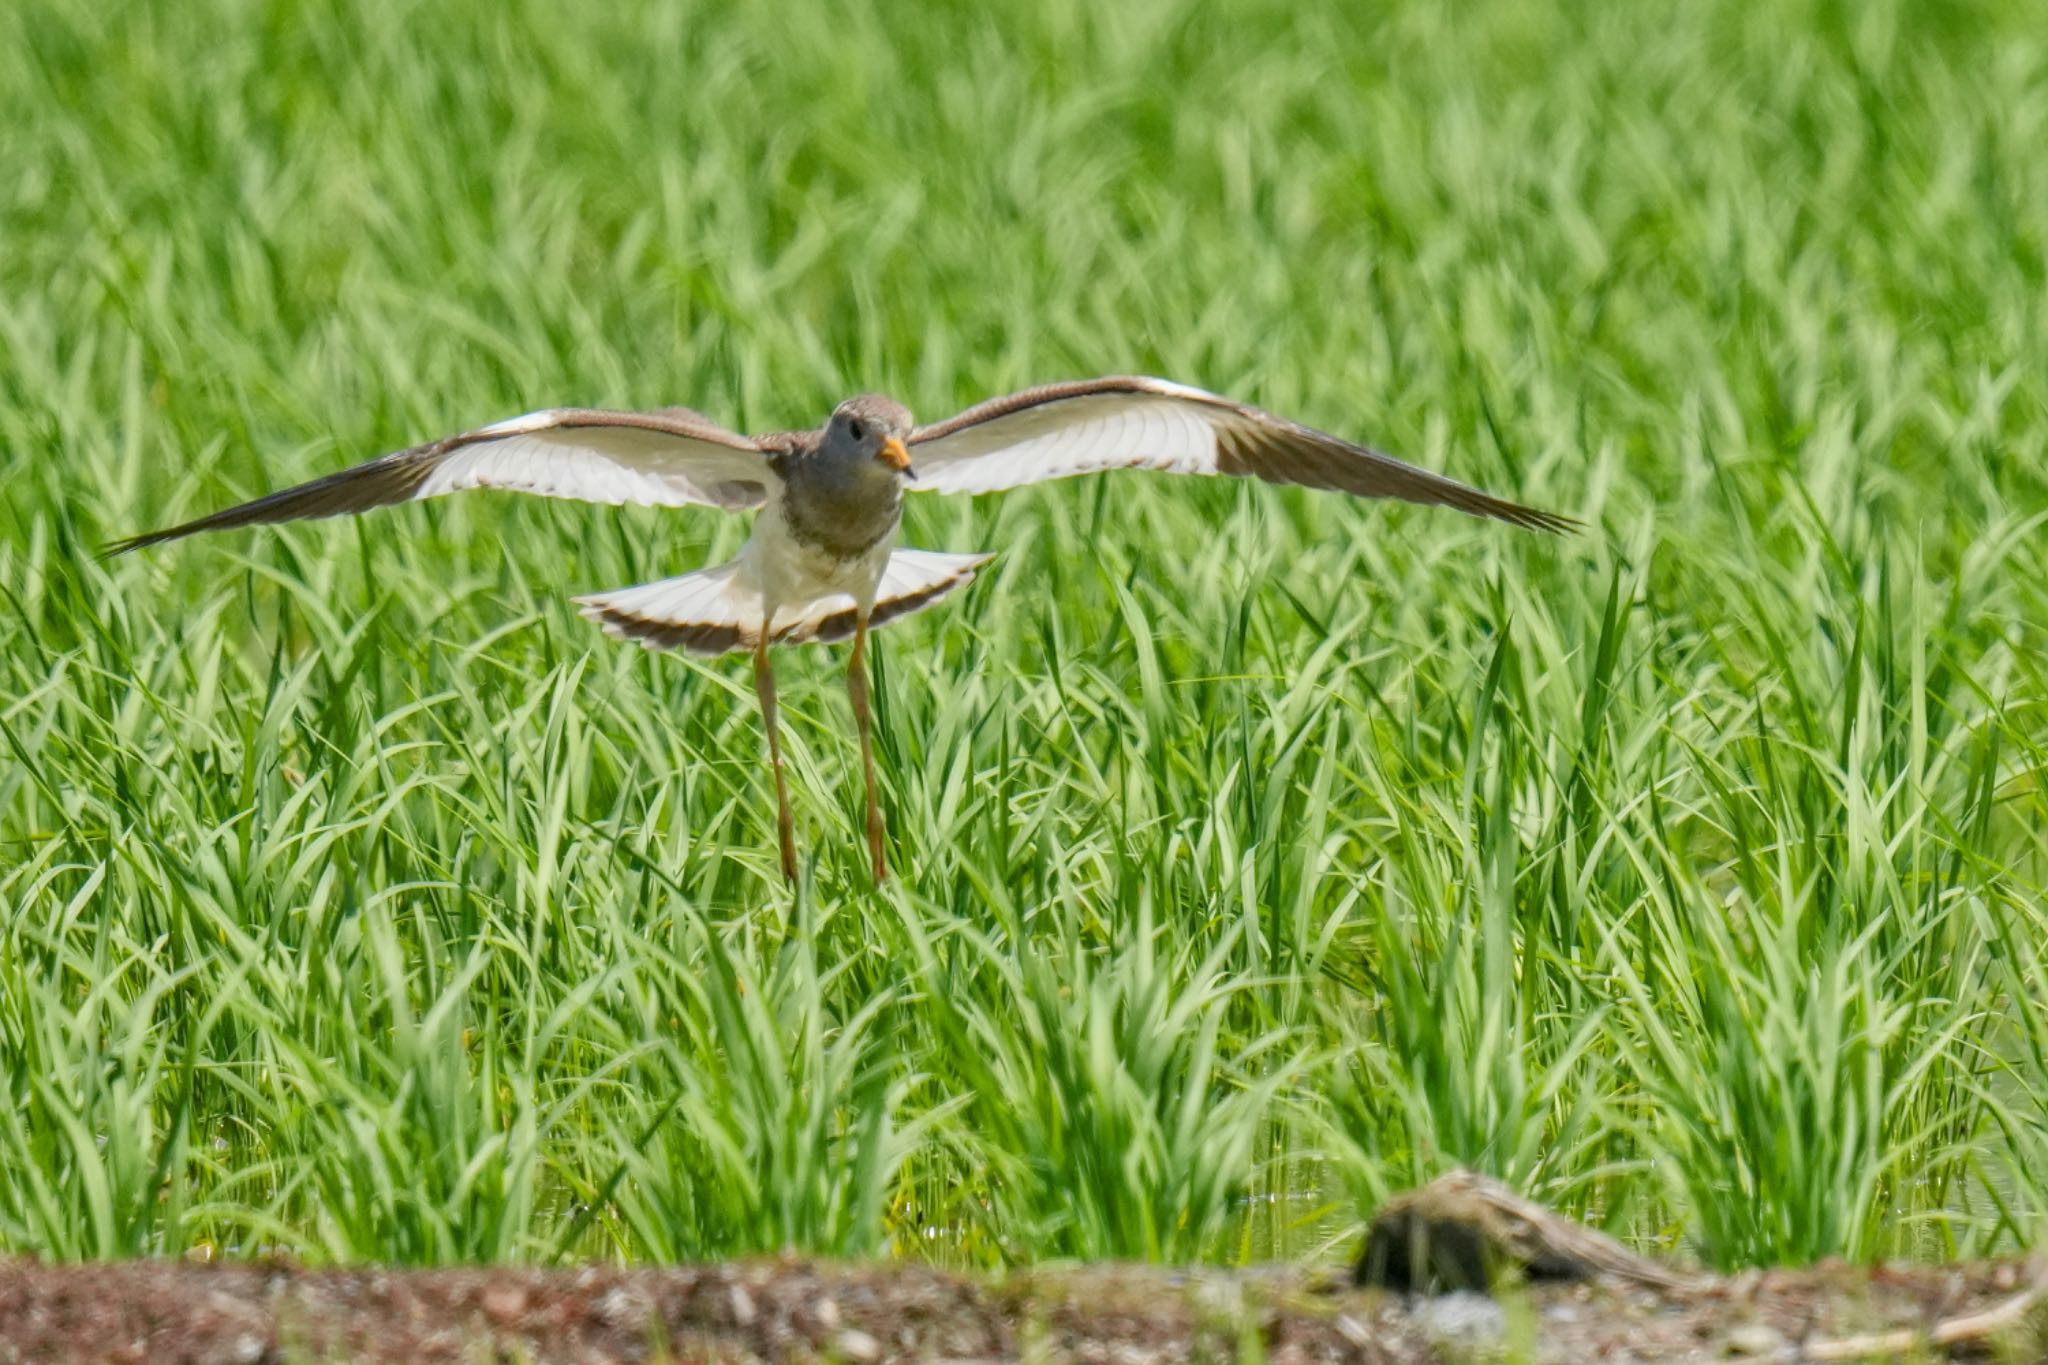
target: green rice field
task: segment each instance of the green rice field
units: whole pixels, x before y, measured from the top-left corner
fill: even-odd
[[[1387,1195],[1467,1165],[1649,1249],[1716,1265],[1988,1254],[2035,1245],[2048,1217],[2048,32],[2029,0],[1325,5],[1286,0],[574,5],[570,0],[17,0],[0,9],[0,1251],[62,1259],[189,1254],[407,1263],[697,1260],[784,1249],[990,1268],[1057,1258],[1340,1259]],[[785,889],[749,665],[647,654],[604,639],[567,600],[727,558],[745,519],[485,495],[99,558],[98,545],[419,441],[548,405],[693,406],[743,429],[813,426],[848,392],[881,389],[931,421],[991,393],[1110,371],[1157,374],[1233,395],[1587,523],[1570,538],[1304,490],[1120,473],[909,507],[906,544],[1000,554],[968,591],[877,636],[878,747],[897,878],[870,882],[842,647],[779,655],[803,878]]]

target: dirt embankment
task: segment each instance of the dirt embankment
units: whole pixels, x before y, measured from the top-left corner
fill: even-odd
[[[975,1360],[1186,1361],[1240,1358],[1293,1361],[1822,1361],[1997,1355],[2012,1361],[2048,1360],[2048,1261],[1861,1269],[1838,1265],[1717,1277],[1647,1259],[1482,1177],[1458,1172],[1389,1202],[1376,1217],[1352,1274],[1281,1268],[1233,1272],[1124,1266],[1041,1269],[992,1281],[906,1264],[841,1265],[790,1259],[678,1268],[388,1270],[144,1262],[66,1267],[0,1262],[0,1361],[240,1362],[327,1361]]]
[[[791,1260],[674,1269],[305,1270],[286,1266],[141,1263],[63,1267],[14,1262],[0,1266],[0,1361],[594,1361],[842,1359],[1169,1361],[1261,1356],[1270,1361],[1589,1360],[1801,1360],[1941,1357],[1950,1349],[2042,1360],[2038,1323],[2008,1309],[2028,1290],[2030,1272],[2018,1261],[1871,1271],[1839,1267],[1760,1273],[1657,1289],[1619,1278],[1531,1285],[1498,1298],[1470,1291],[1406,1295],[1303,1272],[1186,1272],[1130,1267],[1040,1271],[993,1283],[912,1266],[848,1266]],[[1941,1328],[2005,1311],[2004,1319],[1941,1344]]]

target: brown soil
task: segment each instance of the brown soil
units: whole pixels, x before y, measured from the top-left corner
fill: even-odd
[[[1469,1291],[1423,1296],[1350,1288],[1339,1276],[1281,1269],[1238,1273],[1111,1267],[1036,1270],[993,1282],[905,1264],[841,1265],[791,1259],[672,1269],[303,1269],[281,1264],[221,1265],[149,1262],[72,1266],[0,1261],[0,1361],[292,1361],[993,1360],[1174,1361],[1259,1356],[1271,1361],[1715,1360],[1942,1359],[1950,1349],[2024,1362],[2048,1358],[2039,1313],[2021,1312],[2033,1273],[2019,1261],[1869,1270],[1835,1266],[1698,1279],[1660,1288],[1610,1276],[1590,1283],[1533,1284],[1496,1299]]]

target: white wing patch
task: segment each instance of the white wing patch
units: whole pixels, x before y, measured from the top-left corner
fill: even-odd
[[[478,440],[449,451],[421,483],[414,497],[421,499],[478,488],[498,489],[612,505],[686,506],[698,503],[731,508],[758,505],[766,469],[760,456],[637,427],[555,426],[555,414],[544,411],[481,428]]]
[[[684,647],[694,652],[717,653],[749,642],[759,631],[763,604],[758,590],[740,579],[738,561],[720,566],[632,587],[573,599],[584,616],[599,623],[608,634],[618,639],[637,639],[649,649]]]
[[[1102,393],[1038,404],[919,444],[913,449],[919,490],[947,493],[978,493],[1111,468],[1138,468],[1193,474],[1216,473],[1216,419],[1226,412],[1173,395],[1150,393]]]
[[[543,409],[499,421],[477,429],[476,434],[480,436],[498,436],[546,429],[556,425],[559,420],[558,409]]]

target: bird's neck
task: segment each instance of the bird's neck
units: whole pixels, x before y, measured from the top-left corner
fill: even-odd
[[[814,454],[808,458],[790,461],[785,478],[783,513],[793,537],[843,558],[857,557],[894,533],[900,517],[901,481],[890,468],[871,458],[849,461]]]

